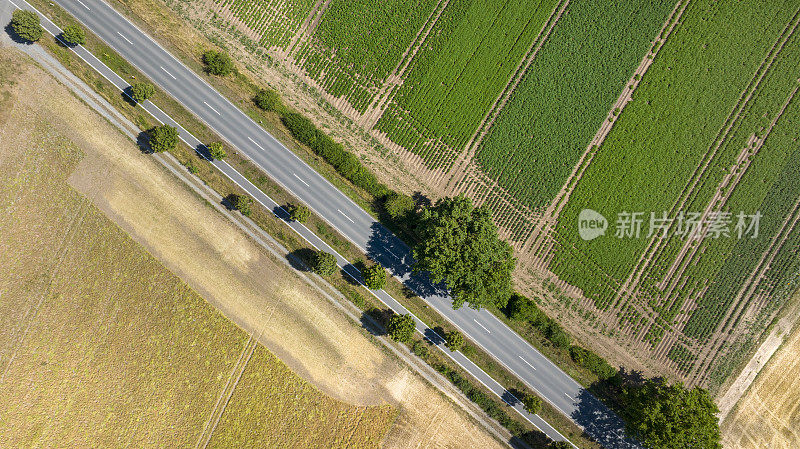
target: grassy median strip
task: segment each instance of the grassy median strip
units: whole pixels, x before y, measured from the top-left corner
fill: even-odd
[[[67,49],[52,39],[43,39],[40,43],[52,53],[59,61],[93,88],[144,131],[157,124],[149,116],[130,102],[120,91]],[[190,171],[224,197],[231,193],[245,193],[187,145],[181,144],[171,153]],[[474,386],[464,393],[472,400],[476,396],[467,392],[479,391],[495,405],[487,406],[485,401],[476,402],[494,418],[499,420],[516,435],[540,445],[539,437],[528,422],[512,412],[509,419],[506,405],[485,388]],[[219,137],[170,96],[158,89],[150,99],[191,133],[204,142],[220,141]],[[275,183],[250,161],[232,150],[226,158],[227,162],[280,204],[298,202],[295,198]],[[405,306],[432,328],[450,328],[449,324],[420,298],[394,278],[389,278],[385,290],[396,298],[402,299]],[[259,226],[291,250],[302,256],[312,250],[268,211],[256,206],[250,216]],[[142,81],[146,78],[91,32],[87,32],[85,47],[119,75],[130,82]],[[357,265],[366,257],[354,245],[342,237],[321,218],[312,215],[306,225],[346,258]],[[468,344],[462,352],[497,381],[512,390],[523,391],[528,390],[518,379],[503,368],[489,355]],[[351,301],[365,312],[379,315],[384,307],[369,295],[364,295],[358,284],[344,274],[327,279]],[[598,447],[595,443],[582,436],[582,432],[571,421],[545,402],[540,415],[563,434],[581,447]],[[315,162],[312,166],[328,178],[336,179],[335,186],[346,183],[324,160],[298,143],[284,129],[276,135],[289,148],[302,154],[304,160]],[[31,0],[32,4],[62,27],[76,22],[57,5],[38,0]],[[435,359],[423,358],[462,390],[463,381],[455,382],[452,373],[459,373],[462,379],[468,375],[447,358],[439,356]],[[257,122],[280,122],[279,114],[257,112]],[[362,190],[357,196],[363,208],[369,194]],[[351,186],[346,189],[352,198],[356,188]],[[497,414],[495,410],[504,410],[505,418]]]

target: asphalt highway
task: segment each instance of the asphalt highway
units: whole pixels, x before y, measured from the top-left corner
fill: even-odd
[[[428,281],[426,277],[411,274],[412,255],[409,248],[371,216],[284,146],[207,83],[109,5],[101,0],[53,0],[190,111],[287,190],[306,203],[312,210],[373,259],[381,263],[470,339],[600,443],[609,448],[636,447],[624,434],[622,421],[590,393],[488,311],[464,307],[454,311],[446,291]],[[526,414],[513,396],[460,353],[453,353],[442,347],[448,355],[553,439],[562,440],[563,436],[536,415]],[[285,211],[226,163],[215,161],[217,167],[280,217],[285,218]],[[134,80],[123,80],[81,47],[73,49],[88,63],[121,89]],[[182,139],[194,148],[202,148],[202,144],[151,103],[141,105],[160,121],[178,126]],[[289,223],[294,229],[315,246],[335,252],[301,224]],[[371,291],[382,301],[398,312],[406,311],[404,307],[383,291]],[[340,266],[359,280],[361,274],[337,253]],[[418,320],[418,330],[441,346],[441,339]],[[13,0],[13,4],[31,9],[23,0]],[[55,26],[43,20],[43,25],[52,33]]]

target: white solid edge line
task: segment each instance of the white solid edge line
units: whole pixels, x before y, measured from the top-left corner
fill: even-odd
[[[137,26],[133,24],[126,18],[113,8],[109,8],[111,9],[124,20],[136,28],[143,35],[149,40],[155,44],[171,57],[173,59],[177,62],[182,65],[188,70],[197,78],[204,83],[209,87],[213,89],[206,81],[201,78],[197,77],[197,75],[185,66],[182,62],[178,60],[168,52],[159,44],[155,41],[148,35],[147,34],[142,32]],[[511,369],[501,361],[495,357],[493,355],[493,359],[494,358],[518,377],[531,388],[537,393],[541,396],[546,398],[546,396],[542,395],[536,388],[526,382],[518,375]],[[43,17],[55,27],[55,28],[60,30],[60,27],[59,27],[52,22],[49,18],[45,16],[34,7],[26,2],[25,2],[29,7],[35,11],[41,16]],[[89,54],[93,56],[96,61],[105,67],[113,73],[118,76],[115,72],[106,66],[90,52],[84,48],[85,47],[79,45],[78,47],[81,48]],[[547,422],[543,420],[553,431],[562,437],[565,441],[569,442],[572,446],[577,448],[577,446],[576,446],[559,432],[551,426]],[[358,279],[354,279],[367,289],[371,293],[380,301],[385,305],[390,306],[387,304],[370,289],[368,288],[362,283]],[[105,78],[110,82],[116,87],[121,90],[124,91],[124,89],[121,89],[118,85],[117,87],[116,83],[107,77],[99,70],[95,69],[99,74]],[[305,240],[314,247],[316,248],[314,249],[320,249],[316,247],[313,242],[307,240],[303,235],[298,232],[291,226],[288,226],[291,228],[296,232]],[[520,415],[541,431],[543,430],[541,429],[526,416],[521,413],[520,414]],[[148,102],[160,112],[171,119],[168,114],[164,113],[158,106],[150,102]],[[312,168],[309,166],[296,155],[293,152],[289,151],[289,153],[298,159],[298,160],[309,168]],[[79,54],[75,52],[78,57],[79,57],[93,68],[94,68],[94,65],[88,61]],[[345,195],[341,195],[348,200],[359,209],[361,209],[354,201]],[[325,218],[324,222],[325,221],[336,229],[349,240],[344,233],[341,232],[336,226],[329,222]],[[466,370],[466,367],[465,367],[446,352],[444,352],[460,366]],[[335,189],[335,186],[334,186],[326,179],[320,175],[318,175],[320,178],[328,184]],[[485,374],[491,379],[494,381],[494,379],[486,373],[481,368],[476,365],[475,365],[477,369]],[[238,174],[238,171],[237,171],[224,161],[218,161],[226,165],[232,170]],[[338,254],[338,252],[334,249],[330,247],[326,244],[333,252],[343,259],[348,260]],[[181,140],[185,143],[191,147],[193,145],[181,136]],[[8,1],[13,5],[19,9],[22,9],[17,4],[12,1],[14,0],[6,0]],[[151,113],[144,108],[142,108],[157,120],[162,123],[160,119],[159,119]],[[449,321],[455,326],[460,329],[460,327],[454,323],[449,319],[445,316],[443,314],[443,317]],[[551,405],[553,405],[557,408],[564,414],[567,416],[570,416],[567,414],[562,410],[554,404],[551,401]],[[351,240],[351,243],[355,244],[359,249],[364,250],[360,245],[355,242]],[[473,376],[475,379],[488,388],[490,388],[484,384],[481,380],[474,376]],[[199,139],[198,139],[189,133],[184,129],[185,132],[190,136],[195,139],[199,141]],[[253,141],[253,143],[263,149],[260,145],[251,139],[252,138],[248,137],[249,140]],[[233,106],[231,102],[224,97],[218,94],[222,98]],[[233,179],[229,177],[232,181],[244,189],[240,184]],[[306,226],[301,224],[300,226],[304,228],[313,234]],[[498,382],[498,386],[506,391],[508,390],[503,387]],[[49,33],[55,37],[55,36],[57,36],[48,30]],[[418,318],[412,314],[409,312],[412,316],[418,320]],[[259,203],[266,207],[266,205],[265,205],[259,201]],[[318,213],[318,215],[324,219],[322,215]],[[249,120],[255,124],[255,122],[251,119]],[[276,180],[273,181],[275,181],[282,185],[282,183],[281,183]],[[400,280],[399,276],[394,276]],[[498,394],[497,393],[493,391],[492,392],[496,395]],[[519,414],[519,412],[520,411],[515,408],[515,409]],[[214,131],[218,133],[213,127],[211,128],[215,130]],[[287,188],[287,190],[291,192],[291,190]],[[373,218],[367,214],[370,218],[371,219]],[[223,175],[224,173],[227,177],[227,174],[223,172]],[[177,122],[174,122],[174,119],[173,122],[177,124]],[[281,208],[283,207],[279,206],[277,206]],[[198,117],[199,118],[202,120],[202,118]],[[269,198],[266,194],[263,195],[267,196]],[[499,397],[502,399],[502,396]],[[247,178],[242,177],[245,179]],[[260,192],[260,189],[256,189],[259,190]],[[433,331],[432,329],[429,330]],[[122,79],[121,76],[120,79]],[[210,123],[209,126],[211,126]],[[257,123],[256,126],[258,126]],[[284,188],[286,188],[285,185]],[[462,331],[463,333],[463,328]]]

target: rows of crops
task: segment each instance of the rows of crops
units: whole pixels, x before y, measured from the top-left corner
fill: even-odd
[[[501,0],[486,1],[470,0],[451,0],[426,38],[423,47],[417,52],[402,84],[376,127],[387,134],[390,139],[431,163],[438,155],[425,142],[438,139],[451,148],[462,149],[478,127],[497,97],[509,82],[517,68],[553,13],[558,0],[525,0],[521,1]]]
[[[795,210],[795,206],[800,198],[800,144],[796,141],[800,127],[800,98],[795,98],[763,146],[762,151],[772,150],[783,153],[791,149],[790,155],[772,178],[760,177],[754,179],[767,181],[768,191],[761,195],[762,201],[758,209],[764,215],[760,222],[759,238],[738,240],[716,276],[710,288],[698,302],[698,309],[693,313],[684,330],[686,335],[702,339],[709,337],[718,324],[723,312],[727,309],[758,262],[770,246],[779,242],[778,233],[786,220]],[[786,276],[794,272],[798,261],[798,240],[800,229],[796,228],[789,233],[789,238],[780,249],[767,274],[767,278],[763,284],[767,294],[775,287],[786,280]],[[742,192],[743,197],[754,189]]]
[[[713,192],[734,163],[744,147],[751,153],[744,176],[732,189],[723,209],[729,211],[759,211],[764,214],[765,200],[774,201],[769,191],[774,184],[782,182],[782,173],[792,148],[791,142],[781,136],[793,127],[792,111],[799,99],[795,99],[797,74],[796,70],[800,65],[800,33],[796,32],[787,39],[774,63],[770,66],[753,97],[747,104],[706,171],[706,175],[684,205],[686,210],[702,210],[709,201]],[[713,310],[700,311],[690,322],[689,331],[693,332],[700,327],[704,328],[698,335],[708,336],[718,323],[717,319],[702,319],[704,325],[697,327],[701,316],[720,317],[742,286],[743,282],[766,247],[762,245],[760,253],[754,247],[749,254],[731,256],[737,239],[704,239],[692,263],[680,274],[685,282],[674,297],[653,307],[669,322],[674,319],[685,300],[702,291],[706,283],[697,280],[714,279],[723,265],[732,263],[741,274],[736,280],[726,276],[716,279],[709,291],[698,303],[703,310],[713,305]],[[665,277],[668,266],[673,263],[684,240],[674,236],[656,257],[656,261],[648,270],[648,281],[652,285]],[[763,136],[777,117],[781,117],[762,147],[751,141],[753,136]],[[786,211],[774,216],[779,211],[771,210],[771,216],[763,219],[772,224],[777,220],[783,221]],[[781,115],[781,111],[788,98],[794,100],[786,114]]]
[[[478,151],[477,158],[486,172],[531,208],[542,206],[551,201],[562,186],[629,79],[676,2],[662,0],[654,1],[634,0],[623,2],[572,2],[537,55],[524,78],[501,113]]]
[[[335,97],[345,97],[355,109],[363,113],[367,108],[380,87],[401,60],[404,53],[429,18],[438,2],[434,0],[411,1],[407,0],[388,0],[377,2],[370,0],[331,0],[324,12],[312,38],[298,50],[295,56],[309,76],[317,80],[326,91]]]
[[[680,23],[660,50],[658,57],[639,85],[634,99],[625,109],[572,194],[560,217],[557,237],[563,246],[576,248],[616,279],[624,281],[638,262],[648,242],[646,238],[617,239],[612,236],[583,242],[577,234],[575,225],[579,211],[588,207],[602,213],[613,224],[620,211],[670,211],[715,140],[731,112],[741,101],[740,94],[748,87],[796,9],[788,7],[791,2],[763,2],[752,0],[733,3],[701,0],[689,4]],[[560,276],[577,280],[576,286],[583,288],[586,295],[601,303],[607,301],[608,292],[593,290],[589,280],[583,280],[581,265],[559,263],[559,253],[554,258],[554,271]],[[731,54],[736,54],[736,64],[731,63]],[[696,112],[704,111],[701,119]]]
[[[279,48],[285,50],[315,4],[315,0],[214,0],[216,4],[232,13],[234,17],[241,21],[251,30],[259,34],[260,38],[259,44],[268,48]]]

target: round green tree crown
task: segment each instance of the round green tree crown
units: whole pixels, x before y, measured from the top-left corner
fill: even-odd
[[[12,18],[11,25],[14,32],[21,38],[31,42],[37,42],[42,36],[44,31],[41,26],[39,18],[37,14],[31,11],[25,10],[15,10],[12,14]]]

